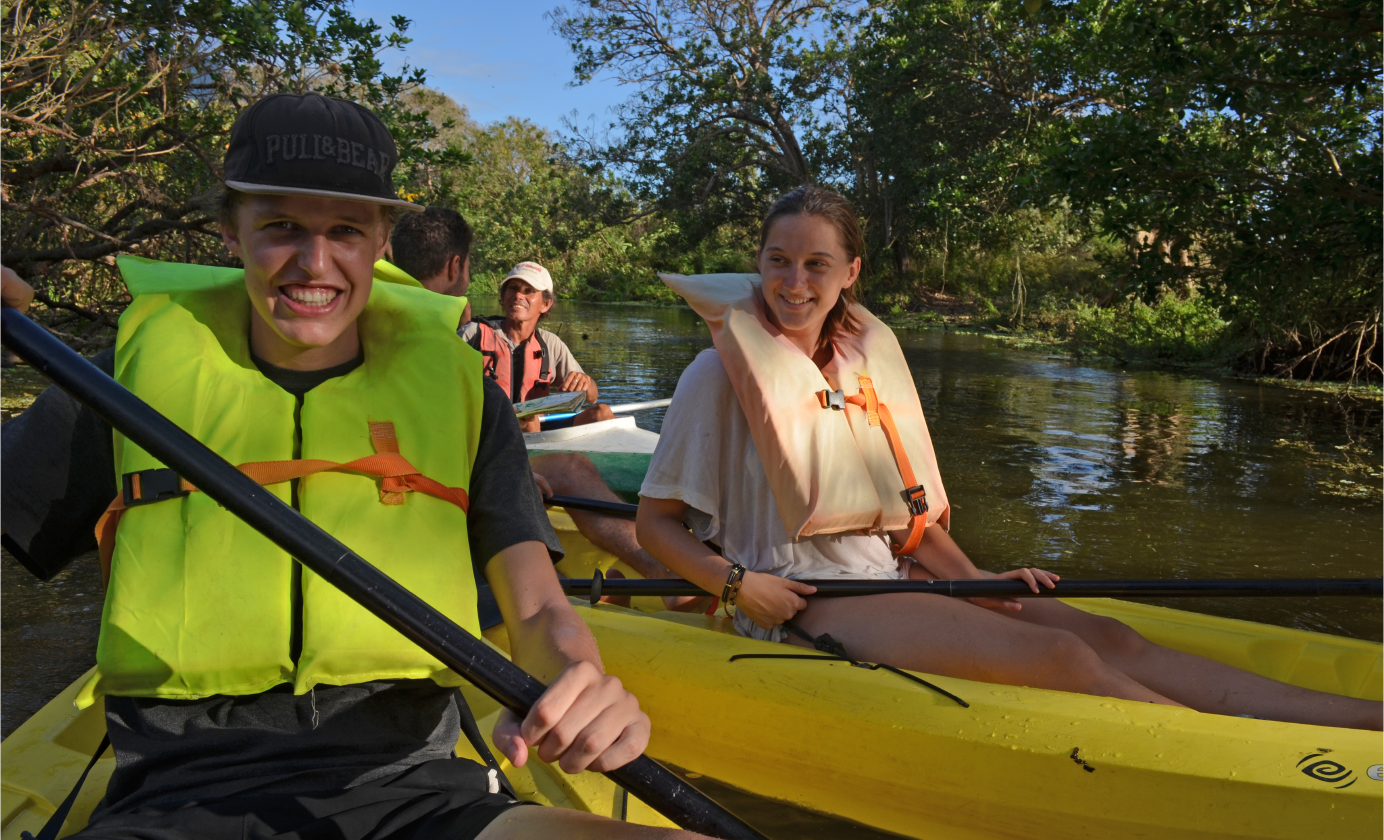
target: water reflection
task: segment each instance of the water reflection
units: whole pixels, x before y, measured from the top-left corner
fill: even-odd
[[[0,737],[9,733],[94,665],[103,595],[100,566],[95,551],[83,555],[47,583],[37,580],[6,551],[0,553],[0,575],[3,581],[3,604],[0,641],[4,653],[0,675]]]
[[[711,345],[709,329],[687,309],[631,304],[582,304],[558,301],[542,325],[563,339],[586,371],[599,381],[601,401],[613,404],[635,402],[672,396],[680,374],[700,351]],[[637,413],[636,421],[643,428],[658,431],[661,427],[664,409]],[[476,312],[498,311],[498,301],[480,299],[475,302]]]
[[[928,415],[949,496],[954,502],[953,534],[980,564],[995,567],[1041,562],[1070,577],[1346,577],[1379,575],[1383,542],[1380,526],[1380,404],[1341,403],[1333,396],[1205,377],[1108,369],[1011,349],[977,336],[931,333],[904,341]],[[1182,608],[1379,640],[1381,613],[1378,601],[1346,600],[1225,599],[1179,602]]]

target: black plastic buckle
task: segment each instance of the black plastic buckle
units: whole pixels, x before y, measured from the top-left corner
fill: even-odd
[[[926,493],[923,484],[904,489],[901,494],[913,516],[923,516],[928,512],[929,508],[926,499]]]
[[[820,651],[838,656],[851,662],[853,666],[861,667],[860,663],[854,661],[849,657],[843,644],[834,639],[830,634],[823,634],[813,639],[814,648]]]
[[[122,496],[124,505],[128,508],[162,501],[188,495],[188,491],[182,490],[179,476],[173,470],[165,468],[156,468],[142,471],[122,474]],[[137,496],[135,490],[135,481],[138,477],[139,490]]]
[[[593,607],[598,605],[601,601],[604,576],[600,569],[594,569],[592,575],[591,584],[589,592],[589,602]]]
[[[838,411],[844,411],[846,406],[845,397],[843,391],[839,390],[833,391],[825,390],[821,392],[825,397],[825,402],[823,407]]]

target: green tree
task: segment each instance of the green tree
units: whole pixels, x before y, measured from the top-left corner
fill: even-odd
[[[198,0],[155,3],[125,0],[13,0],[3,8],[4,81],[0,88],[0,179],[4,216],[0,259],[34,281],[50,327],[78,348],[106,344],[126,295],[113,267],[119,253],[214,263],[227,261],[213,215],[226,137],[236,113],[268,92],[313,90],[354,98],[382,113],[401,147],[400,181],[447,152],[427,146],[435,133],[425,115],[404,107],[399,97],[424,80],[420,71],[384,74],[379,53],[405,46],[408,20],[397,16],[387,36],[371,21],[353,18],[343,0]]]
[[[1370,0],[1213,0],[1099,3],[1092,0],[1043,10],[1042,17],[1063,20],[1081,57],[1071,63],[1110,103],[1055,127],[1033,185],[1038,194],[1067,196],[1079,208],[1097,211],[1104,228],[1124,236],[1143,229],[1188,250],[1189,259],[1168,259],[1154,248],[1143,251],[1133,278],[1147,299],[1164,285],[1195,283],[1230,312],[1256,343],[1252,369],[1298,376],[1379,376],[1381,201],[1381,3]]]
[[[415,112],[426,114],[436,133],[433,145],[448,149],[455,161],[443,161],[419,168],[421,192],[415,199],[460,210],[477,232],[471,268],[479,289],[491,288],[517,262],[528,259],[560,267],[568,275],[615,270],[620,261],[612,255],[608,265],[589,265],[582,256],[593,238],[608,240],[628,227],[623,220],[634,208],[627,190],[610,176],[590,173],[572,161],[560,139],[532,122],[513,117],[483,126],[471,118],[466,109],[438,91],[424,88],[411,93],[406,100]],[[599,289],[603,283],[592,273],[593,289]]]
[[[903,0],[876,11],[858,38],[851,105],[859,120],[850,140],[855,166],[855,188],[875,249],[890,252],[891,286],[909,285],[916,273],[910,259],[922,248],[939,256],[938,281],[943,288],[954,253],[968,249],[997,250],[1045,239],[1055,220],[1036,219],[1029,213],[1016,215],[1025,202],[1018,188],[1041,150],[1041,129],[1048,124],[1108,104],[1100,91],[1073,76],[1066,30],[1035,19],[1029,10],[1034,4],[980,2],[976,0]],[[1063,59],[1050,61],[1055,45]]]
[[[572,13],[561,7],[552,14],[556,31],[569,41],[576,57],[575,76],[579,84],[606,73],[637,91],[616,113],[613,141],[603,142],[580,134],[571,141],[582,160],[621,173],[648,210],[685,210],[680,223],[701,233],[729,221],[746,221],[761,215],[769,197],[794,186],[834,177],[830,156],[843,119],[845,23],[863,4],[806,0],[585,0]]]
[[[1223,312],[1231,330],[1241,332],[1256,349],[1239,363],[1254,370],[1301,376],[1378,376],[1381,207],[1380,3],[1375,0],[1085,0],[996,3],[979,0],[902,0],[874,15],[858,44],[855,98],[862,128],[853,133],[860,195],[879,243],[893,246],[895,274],[907,275],[908,237],[942,238],[945,255],[959,234],[970,234],[972,247],[1024,249],[1026,207],[1046,208],[1042,229],[1063,218],[1129,247],[1125,260],[1106,262],[1111,285],[1094,296],[1112,305],[1131,292],[1150,304],[1171,293]]]

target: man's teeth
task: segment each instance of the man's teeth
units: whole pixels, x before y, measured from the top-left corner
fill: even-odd
[[[333,289],[296,286],[287,286],[283,288],[283,292],[296,302],[307,305],[314,306],[326,305],[335,299],[340,291]]]

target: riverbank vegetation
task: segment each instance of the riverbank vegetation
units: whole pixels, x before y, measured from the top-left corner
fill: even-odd
[[[423,70],[384,71],[381,52],[406,49],[408,20],[396,16],[387,29],[353,17],[348,4],[331,0],[202,0],[150,5],[107,0],[18,0],[4,6],[3,259],[37,281],[47,325],[79,348],[105,345],[123,301],[112,258],[121,252],[173,259],[224,261],[210,210],[226,131],[237,109],[266,92],[317,90],[356,98],[382,113],[401,142],[398,188],[415,201],[455,205],[477,226],[476,289],[483,292],[520,258],[552,266],[563,294],[595,300],[674,302],[655,272],[751,271],[756,221],[773,196],[804,182],[826,183],[853,198],[869,236],[870,256],[863,297],[875,311],[912,323],[951,321],[1015,333],[1042,333],[1072,349],[1133,363],[1217,367],[1297,379],[1380,381],[1381,203],[1380,1],[1376,0],[1031,0],[1003,4],[976,0],[663,0],[581,0],[551,13],[552,26],[573,48],[575,83],[614,78],[631,94],[615,113],[553,131],[514,118],[484,126],[427,84]]]

